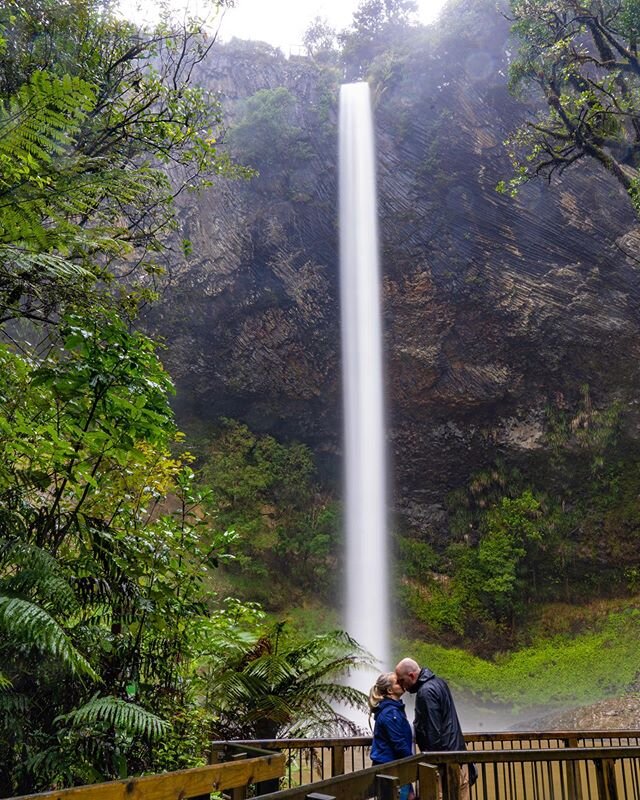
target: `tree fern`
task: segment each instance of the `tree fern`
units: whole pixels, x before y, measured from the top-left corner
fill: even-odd
[[[334,709],[338,706],[364,708],[365,699],[362,692],[343,684],[341,680],[350,669],[371,663],[370,657],[345,633],[338,631],[313,637],[302,642],[296,639],[280,624],[265,632],[246,647],[245,651],[225,663],[223,656],[212,664],[212,677],[208,684],[209,691],[208,704],[218,719],[218,731],[223,737],[260,738],[289,735],[294,731],[325,733],[355,731],[357,726]]]

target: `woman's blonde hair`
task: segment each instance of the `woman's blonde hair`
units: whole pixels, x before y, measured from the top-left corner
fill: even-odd
[[[389,696],[391,687],[395,677],[395,672],[381,673],[376,680],[375,684],[371,688],[369,694],[368,703],[371,710],[377,707],[382,700]]]

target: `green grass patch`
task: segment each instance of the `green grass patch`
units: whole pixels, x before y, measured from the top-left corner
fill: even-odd
[[[450,649],[417,641],[402,640],[397,642],[399,655],[410,654],[422,665],[426,665],[449,682],[453,689],[474,695],[484,702],[508,704],[516,713],[544,705],[552,708],[593,703],[608,696],[620,694],[633,682],[640,668],[637,643],[640,633],[640,611],[633,608],[608,615],[595,630],[575,636],[561,635],[538,641],[533,645],[507,654],[501,654],[490,661],[475,657],[460,649]]]

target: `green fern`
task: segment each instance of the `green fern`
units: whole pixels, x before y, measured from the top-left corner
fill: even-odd
[[[46,174],[36,177],[33,173],[37,170],[52,164],[55,157],[64,156],[80,129],[81,124],[94,105],[94,91],[92,85],[77,77],[65,76],[58,78],[39,70],[32,75],[29,82],[23,85],[0,114],[0,186],[11,186],[10,181],[29,176],[42,185],[49,183]]]
[[[65,76],[58,78],[41,71],[33,74],[29,82],[22,86],[6,107],[0,107],[0,243],[35,242],[44,250],[51,245],[53,232],[47,223],[56,207],[56,196],[50,198],[47,190],[55,184],[58,193],[57,174],[64,169],[64,160],[95,102],[92,86],[78,77]]]
[[[356,732],[355,724],[334,710],[338,706],[364,708],[364,695],[354,688],[343,685],[340,680],[349,670],[372,663],[371,657],[346,633],[338,631],[316,636],[301,642],[294,639],[281,623],[266,631],[233,662],[225,664],[221,658],[211,672],[208,703],[218,719],[218,734],[228,738],[266,738],[301,733],[319,735]]]
[[[57,718],[56,722],[65,722],[70,728],[89,727],[106,723],[121,733],[137,736],[143,736],[149,739],[159,739],[169,731],[170,725],[159,717],[136,704],[111,696],[102,696],[95,695],[92,699],[79,708],[67,714]]]
[[[75,648],[66,632],[47,611],[34,603],[17,597],[0,596],[0,629],[6,638],[22,646],[36,649],[46,655],[57,659],[73,673],[79,673],[96,680],[101,680],[87,660]]]
[[[29,701],[26,695],[14,691],[9,685],[3,686],[0,692],[0,727],[9,730],[15,727],[16,716],[23,718],[26,713],[29,705]],[[3,679],[9,683],[8,679]]]

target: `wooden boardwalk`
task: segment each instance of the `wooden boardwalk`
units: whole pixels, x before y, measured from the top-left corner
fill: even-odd
[[[397,800],[400,785],[410,782],[415,785],[421,800],[437,800],[440,785],[444,800],[457,800],[458,765],[474,762],[480,775],[471,792],[471,800],[640,800],[640,731],[486,733],[466,735],[468,751],[448,753],[423,753],[373,768],[368,757],[371,737],[323,739],[263,740],[256,742],[216,742],[212,744],[210,765],[194,769],[22,796],[13,800],[209,800],[213,792],[234,800],[257,797],[267,800]],[[274,780],[280,783],[280,791],[272,791]]]

